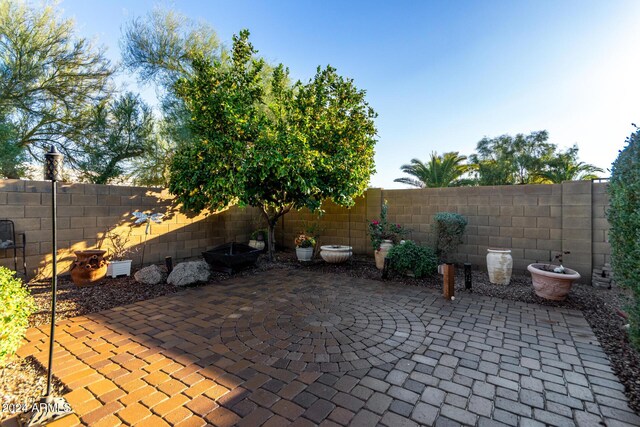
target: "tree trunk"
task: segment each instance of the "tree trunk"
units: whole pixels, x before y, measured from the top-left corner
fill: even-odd
[[[268,253],[269,261],[272,262],[274,261],[275,243],[275,228],[277,221],[270,221],[269,223],[268,242]]]

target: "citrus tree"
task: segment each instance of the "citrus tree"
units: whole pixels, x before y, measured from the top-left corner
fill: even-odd
[[[199,56],[193,60],[193,73],[176,81],[176,92],[187,108],[192,138],[180,142],[172,161],[169,188],[186,209],[197,212],[205,210],[217,211],[235,203],[259,208],[269,226],[268,244],[269,256],[273,260],[274,232],[278,219],[293,209],[306,207],[313,211],[321,209],[323,200],[330,199],[343,206],[353,205],[355,197],[363,193],[374,170],[373,160],[376,130],[373,120],[377,115],[365,100],[365,92],[356,88],[352,80],[340,77],[332,67],[321,68],[309,82],[290,84],[287,69],[282,65],[267,68],[263,60],[255,59],[256,51],[249,41],[249,32],[245,29],[233,38],[232,54],[228,60]]]

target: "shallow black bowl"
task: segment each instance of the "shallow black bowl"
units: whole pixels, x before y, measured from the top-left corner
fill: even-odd
[[[255,264],[256,261],[261,251],[243,243],[230,242],[216,247],[208,251],[202,252],[204,259],[215,269],[230,272]]]

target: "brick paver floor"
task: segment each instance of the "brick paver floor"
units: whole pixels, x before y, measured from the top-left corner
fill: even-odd
[[[343,425],[366,426],[380,424],[390,426],[432,425],[525,426],[639,426],[640,420],[628,407],[623,388],[610,368],[606,355],[580,312],[464,294],[449,302],[433,290],[395,285],[338,275],[322,275],[296,270],[277,270],[250,277],[239,277],[219,285],[187,289],[183,292],[60,322],[58,326],[54,373],[73,390],[66,396],[78,417],[66,417],[62,426],[79,422],[94,426],[136,425],[223,426]],[[18,352],[22,356],[33,355],[46,365],[48,326],[29,330],[28,343]]]

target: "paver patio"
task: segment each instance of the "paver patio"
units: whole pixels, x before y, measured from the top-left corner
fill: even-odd
[[[640,425],[640,419],[629,408],[621,386],[597,340],[580,312],[459,293],[455,301],[444,300],[437,291],[335,275],[320,275],[298,270],[273,270],[259,275],[235,278],[222,284],[188,289],[183,292],[60,322],[58,326],[54,373],[72,390],[66,397],[77,415],[60,420],[60,425],[82,423],[93,426],[232,425],[377,425],[400,426],[419,425],[535,425],[625,426]],[[32,354],[46,366],[48,326],[28,330],[28,342],[18,353],[24,357]]]

